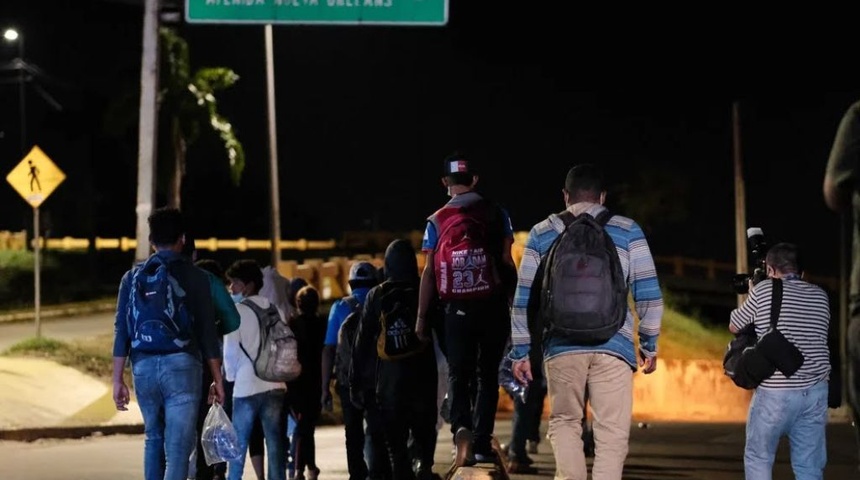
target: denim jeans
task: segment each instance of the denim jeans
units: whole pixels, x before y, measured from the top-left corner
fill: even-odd
[[[828,400],[828,383],[823,381],[811,387],[804,389],[756,389],[750,404],[747,423],[744,462],[746,480],[770,480],[772,476],[772,468],[780,438],[784,435],[789,437],[792,469],[796,480],[821,480],[827,460],[826,445],[826,432]]]
[[[248,445],[256,418],[261,419],[265,440],[265,444],[268,468],[266,480],[285,480],[286,474],[287,442],[286,427],[287,421],[285,403],[286,389],[274,389],[246,397],[234,397],[233,402],[232,422],[236,431],[239,443],[239,448],[243,453],[238,459],[229,462],[228,473],[228,480],[238,480],[242,478]]]
[[[175,353],[164,355],[153,355],[138,359],[132,366],[133,381],[136,398],[141,410],[145,430],[144,473],[145,480],[186,480],[188,471],[189,458],[197,443],[197,433],[196,426],[201,395],[202,361],[189,353]]]

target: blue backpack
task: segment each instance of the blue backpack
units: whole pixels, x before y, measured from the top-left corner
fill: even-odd
[[[168,353],[182,351],[191,342],[192,316],[186,305],[186,293],[169,271],[168,266],[160,256],[153,254],[141,265],[135,269],[132,276],[128,318],[132,349],[136,351],[155,353]]]

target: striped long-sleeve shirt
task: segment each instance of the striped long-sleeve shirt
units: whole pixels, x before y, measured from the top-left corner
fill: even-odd
[[[656,355],[658,338],[660,331],[663,308],[662,296],[652,256],[642,229],[631,219],[615,214],[606,224],[605,229],[615,243],[624,274],[629,286],[638,319],[639,349],[648,357]],[[539,294],[541,279],[535,279],[540,262],[564,228],[563,220],[556,214],[551,214],[548,218],[535,225],[529,233],[518,272],[518,281],[512,307],[512,345],[511,358],[518,359],[526,357],[530,351],[531,345],[527,314],[531,294]],[[624,325],[610,340],[600,345],[573,345],[561,338],[551,336],[544,339],[543,347],[545,359],[561,354],[599,352],[614,355],[624,360],[635,370],[637,365],[633,334],[634,330],[634,314],[629,308]],[[567,208],[577,216],[584,212],[595,217],[606,208],[601,205],[582,201]]]
[[[830,314],[829,297],[824,290],[795,276],[783,277],[783,296],[777,324],[778,330],[802,352],[804,359],[802,366],[795,374],[788,378],[778,370],[770,377],[762,382],[758,388],[774,388],[787,389],[806,388],[828,379],[831,369],[828,341]],[[773,282],[768,279],[760,282],[751,289],[749,296],[741,306],[730,313],[730,325],[737,331],[754,321],[756,333],[760,337],[770,330],[770,313]]]

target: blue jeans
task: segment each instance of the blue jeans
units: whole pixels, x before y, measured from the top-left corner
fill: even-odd
[[[163,355],[154,355],[139,359],[132,366],[133,381],[136,398],[141,410],[145,429],[144,480],[186,480],[188,471],[190,454],[195,448],[197,441],[196,426],[201,395],[202,361],[186,352]]]
[[[823,381],[809,388],[785,390],[757,388],[754,394],[749,409],[746,431],[746,441],[744,459],[746,480],[771,480],[773,463],[780,438],[784,435],[789,437],[792,467],[796,480],[821,480],[827,460],[826,443],[826,433],[828,398],[828,381]]]
[[[251,433],[256,418],[261,419],[265,440],[265,453],[268,458],[266,480],[285,480],[287,451],[285,395],[287,390],[281,389],[275,389],[246,397],[233,397],[233,403],[232,422],[237,434],[240,449],[243,453],[238,459],[229,462],[228,473],[228,480],[240,480],[243,474],[246,454]]]

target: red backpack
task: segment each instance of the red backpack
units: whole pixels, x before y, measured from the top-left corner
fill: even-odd
[[[499,225],[498,207],[484,199],[471,204],[459,207],[444,207],[435,213],[436,225],[439,232],[438,240],[434,255],[434,268],[438,295],[442,301],[483,299],[497,294],[502,288],[497,263],[502,240]]]

